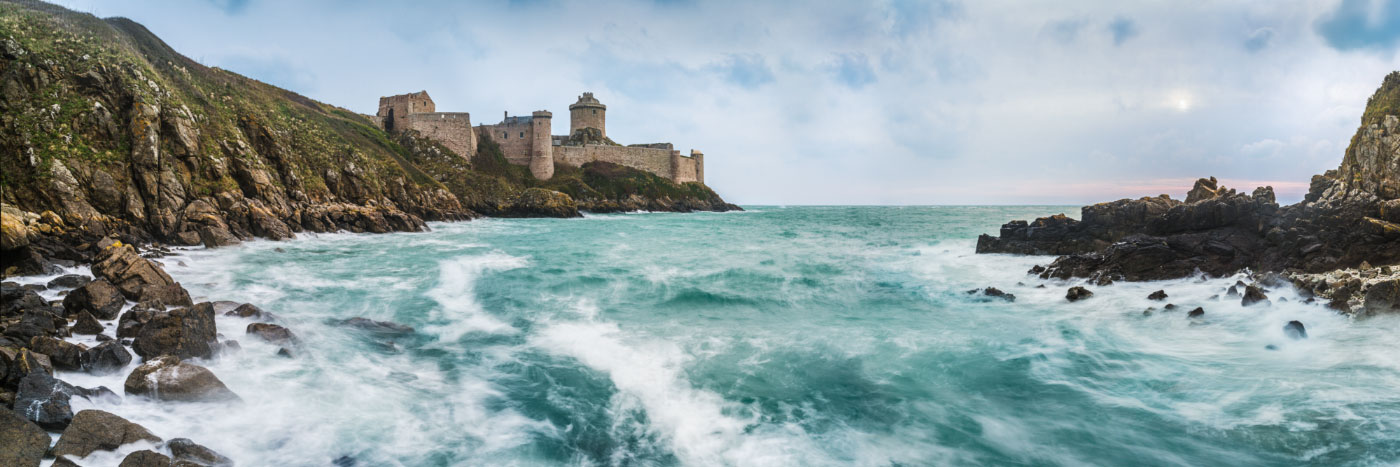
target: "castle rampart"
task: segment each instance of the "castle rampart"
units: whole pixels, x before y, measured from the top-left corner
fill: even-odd
[[[605,136],[605,106],[590,93],[584,93],[570,108],[570,135],[552,135],[552,112],[537,111],[528,116],[511,116],[506,112],[501,123],[472,127],[469,114],[461,112],[435,112],[435,105],[425,91],[381,98],[379,114],[370,118],[387,131],[414,130],[464,157],[474,156],[479,138],[488,138],[498,144],[509,163],[529,167],[533,176],[542,180],[552,178],[556,162],[577,166],[596,161],[608,162],[652,173],[678,183],[704,181],[704,156],[699,150],[692,150],[689,156],[682,156],[671,143],[655,143],[618,146]],[[589,127],[598,131],[578,132]]]

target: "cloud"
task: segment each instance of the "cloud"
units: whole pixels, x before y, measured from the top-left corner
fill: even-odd
[[[1069,18],[1048,22],[1041,30],[1042,35],[1062,44],[1068,44],[1073,42],[1077,39],[1080,32],[1086,25],[1087,21],[1081,18]]]
[[[1320,17],[1315,24],[1315,30],[1332,47],[1341,51],[1366,50],[1393,52],[1400,41],[1400,0],[1342,0],[1333,11]]]
[[[1138,35],[1138,27],[1135,22],[1128,18],[1119,16],[1108,24],[1108,29],[1112,35],[1113,41],[1115,46],[1121,45],[1128,40]]]
[[[876,76],[868,58],[863,54],[857,53],[853,54],[843,54],[839,55],[832,69],[835,79],[840,83],[852,89],[860,89],[876,81]]]
[[[1264,27],[1255,30],[1247,36],[1243,44],[1246,50],[1252,53],[1258,52],[1270,46],[1275,34],[1273,28]]]
[[[242,13],[246,10],[251,0],[206,0],[229,15]]]
[[[765,84],[771,83],[775,80],[773,72],[768,66],[764,57],[758,54],[730,54],[716,67],[727,81],[748,89],[753,89]]]

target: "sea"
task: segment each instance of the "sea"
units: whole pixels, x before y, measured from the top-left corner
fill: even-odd
[[[744,212],[607,214],[573,219],[492,219],[429,224],[432,231],[394,234],[304,233],[289,241],[254,241],[217,249],[184,249],[157,260],[200,301],[255,303],[301,341],[291,358],[243,331],[253,320],[219,315],[218,332],[240,348],[197,363],[208,367],[243,400],[239,403],[157,403],[135,396],[73,401],[75,411],[94,407],[121,415],[164,438],[188,437],[246,466],[453,466],[457,465],[704,466],[1122,466],[1400,465],[1400,316],[1351,320],[1285,286],[1267,289],[1270,305],[1244,307],[1227,290],[1247,275],[1105,285],[1039,278],[1027,271],[1053,257],[974,254],[975,238],[1011,220],[1078,211],[1064,206],[817,207],[746,206]],[[107,376],[59,372],[60,378],[82,386],[107,386],[119,393],[128,370]],[[411,326],[410,333],[380,332],[343,324],[356,317]],[[82,465],[114,465],[126,451],[157,447],[138,443],[90,456]],[[1306,325],[1307,338],[1290,338],[1283,327],[1294,319]],[[1065,290],[1080,284],[1094,296],[1070,303]],[[970,292],[987,286],[1014,295],[1014,301]],[[1146,298],[1159,289],[1169,296],[1162,302]],[[1206,312],[1193,320],[1185,312],[1198,306]]]

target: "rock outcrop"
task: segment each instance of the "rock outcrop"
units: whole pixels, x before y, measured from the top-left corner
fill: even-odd
[[[71,423],[54,445],[51,454],[55,456],[69,456],[80,458],[100,450],[114,450],[124,445],[141,441],[156,443],[163,441],[143,427],[111,413],[99,410],[83,410],[74,415]]]
[[[999,236],[982,235],[977,242],[977,253],[1052,254],[1061,257],[1032,271],[1044,278],[1087,278],[1098,281],[1125,280],[1135,281],[1179,278],[1199,273],[1221,277],[1248,268],[1258,271],[1294,270],[1313,273],[1357,266],[1368,260],[1372,264],[1400,264],[1400,172],[1400,72],[1390,74],[1368,104],[1361,126],[1338,169],[1313,177],[1308,195],[1298,204],[1279,207],[1271,187],[1261,187],[1246,195],[1224,187],[1214,178],[1198,180],[1183,203],[1165,196],[1118,201],[1083,207],[1079,221],[1060,215],[1037,219],[1033,222],[1013,221],[1003,225]]]

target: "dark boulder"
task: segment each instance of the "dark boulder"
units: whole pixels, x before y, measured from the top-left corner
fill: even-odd
[[[1160,301],[1165,300],[1168,296],[1164,290],[1158,290],[1148,295],[1147,297],[1149,300]]]
[[[1245,288],[1241,302],[1242,306],[1250,306],[1261,303],[1268,305],[1269,302],[1267,297],[1259,287],[1252,285],[1250,285]]]
[[[93,281],[92,278],[88,276],[76,274],[66,274],[53,279],[47,282],[46,285],[49,289],[58,288],[71,289],[81,287]]]
[[[48,356],[53,367],[61,370],[76,371],[81,369],[81,358],[83,353],[88,350],[85,346],[68,342],[57,338],[41,336],[31,338],[29,347],[34,351]]]
[[[0,370],[3,370],[3,382],[0,387],[14,387],[26,376],[32,373],[39,372],[52,375],[53,371],[52,365],[47,355],[36,353],[27,348],[0,347]]]
[[[1092,296],[1093,292],[1081,286],[1074,286],[1067,290],[1066,299],[1071,302],[1074,302],[1088,298]]]
[[[20,467],[35,467],[39,466],[50,445],[50,437],[43,429],[16,413],[9,410],[0,409],[0,465]]]
[[[172,467],[171,458],[162,454],[149,450],[139,450],[130,453],[122,460],[118,467]]]
[[[125,299],[119,290],[107,281],[99,279],[71,291],[63,300],[63,306],[68,316],[74,316],[82,312],[88,312],[97,318],[107,320],[117,318],[118,314],[125,303]]]
[[[171,355],[181,358],[207,358],[212,356],[217,337],[215,319],[212,303],[204,302],[194,306],[153,313],[149,321],[140,327],[136,334],[133,346],[135,353],[144,359],[148,359],[163,355]]]
[[[70,329],[73,334],[96,335],[101,334],[105,330],[104,326],[100,323],[94,315],[87,311],[78,312],[74,325]]]
[[[0,317],[8,317],[21,315],[25,310],[42,309],[49,307],[48,301],[44,299],[35,291],[13,282],[5,282],[0,287]]]
[[[1015,302],[1015,295],[1004,292],[994,287],[988,287],[983,290],[984,295],[990,297],[999,298],[1011,302]]]
[[[67,427],[74,416],[70,404],[70,398],[78,392],[76,388],[43,372],[31,372],[20,381],[16,395],[14,411],[42,428],[55,431],[60,431]]]
[[[1283,330],[1286,336],[1293,339],[1306,339],[1308,336],[1305,327],[1300,321],[1295,320],[1287,323],[1283,328]]]
[[[1203,317],[1206,311],[1201,307],[1197,307],[1187,313],[1187,317],[1194,319]]]
[[[147,286],[142,289],[139,302],[154,304],[160,304],[160,308],[169,307],[192,306],[193,303],[187,291],[179,283],[174,284],[164,284]]]
[[[247,334],[256,336],[267,342],[282,345],[295,345],[299,344],[299,339],[288,329],[280,325],[265,323],[250,323],[246,330]]]
[[[145,396],[156,400],[185,402],[204,401],[226,401],[240,399],[232,391],[207,368],[182,361],[178,358],[171,356],[163,356],[148,361],[135,369],[127,378],[124,385],[125,393]]]
[[[1371,316],[1385,314],[1400,313],[1400,279],[1392,279],[1372,284],[1365,293],[1362,311],[1365,316]]]
[[[232,310],[225,313],[225,316],[234,316],[246,318],[262,318],[270,316],[260,308],[255,305],[249,303],[245,303],[236,307]]]
[[[137,307],[130,310],[122,314],[119,320],[116,335],[117,338],[134,338],[143,326],[148,323],[154,318],[157,311]]]
[[[16,341],[27,342],[35,336],[62,336],[67,335],[66,320],[54,314],[54,310],[44,309],[32,309],[24,311],[18,322],[6,327],[4,331],[4,336]]]
[[[92,374],[107,374],[118,371],[126,367],[133,360],[129,351],[117,341],[106,341],[88,350],[82,354],[82,368]]]
[[[232,460],[204,446],[198,444],[187,438],[175,438],[166,443],[166,447],[170,450],[175,461],[185,461],[196,465],[208,467],[233,467],[234,464]]]
[[[354,317],[339,322],[339,324],[364,330],[375,334],[393,336],[409,335],[415,332],[414,328],[409,326],[393,322],[372,320],[367,318],[359,317]]]
[[[143,441],[158,443],[162,440],[143,427],[114,414],[99,410],[83,410],[74,415],[70,424],[53,447],[51,454],[55,456],[71,456],[79,459],[99,450],[115,450],[123,445]]]

